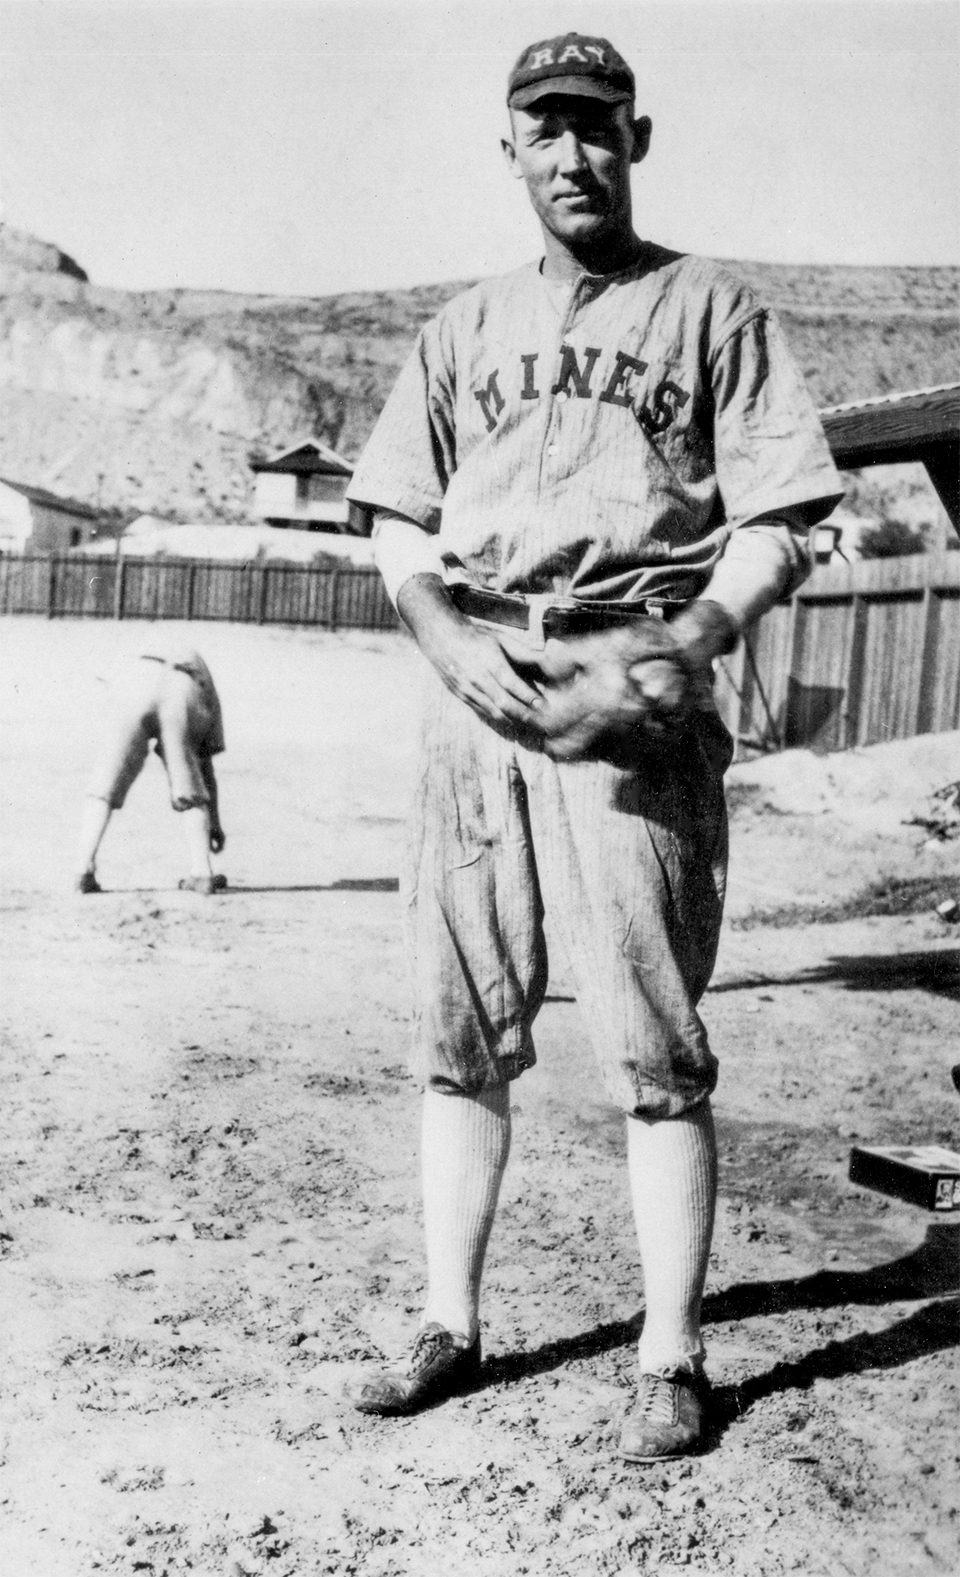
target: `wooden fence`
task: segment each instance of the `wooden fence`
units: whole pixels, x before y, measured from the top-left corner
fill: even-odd
[[[110,557],[66,553],[51,555],[0,555],[0,614],[33,613],[51,618],[72,617],[209,620],[307,625],[331,629],[386,630],[396,628],[398,621],[376,571],[352,566],[328,568],[281,563],[246,563],[158,558]]]
[[[935,555],[918,555],[819,567],[791,601],[773,608],[719,671],[717,690],[720,711],[738,743],[738,753],[800,745],[826,751],[960,728],[960,551]]]
[[[960,552],[822,566],[790,601],[774,608],[719,671],[717,691],[721,714],[737,740],[738,754],[801,745],[826,751],[960,727]],[[53,617],[220,620],[307,625],[330,629],[391,630],[399,624],[376,571],[354,567],[322,568],[298,565],[97,557],[71,553],[58,555],[0,555],[0,613],[30,613]]]

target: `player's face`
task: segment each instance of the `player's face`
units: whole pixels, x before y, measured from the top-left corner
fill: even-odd
[[[630,166],[644,157],[649,141],[649,120],[633,121],[629,104],[610,105],[596,99],[550,95],[523,110],[511,111],[513,140],[503,145],[512,174],[525,181],[533,208],[545,229],[564,245],[587,246],[623,235],[631,230]]]

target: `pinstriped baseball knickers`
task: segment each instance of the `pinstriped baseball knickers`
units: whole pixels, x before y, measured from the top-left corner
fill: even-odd
[[[729,736],[713,714],[701,715],[682,743],[656,749],[641,770],[628,772],[603,762],[558,763],[484,722],[431,674],[405,884],[414,987],[414,1060],[417,1073],[435,1090],[474,1092],[513,1079],[536,1061],[531,1028],[547,987],[547,957],[542,923],[545,905],[568,956],[581,1009],[612,1101],[628,1112],[667,1118],[693,1107],[714,1089],[717,1069],[697,1007],[715,962],[725,883],[727,843],[722,774],[730,758]]]

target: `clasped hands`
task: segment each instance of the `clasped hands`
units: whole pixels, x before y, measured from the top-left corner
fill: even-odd
[[[555,760],[608,759],[625,766],[653,742],[673,737],[682,730],[698,700],[697,678],[717,656],[732,649],[740,632],[734,620],[719,604],[703,599],[691,603],[670,623],[642,615],[628,625],[577,638],[547,640],[543,651],[533,651],[505,634],[497,637],[464,621],[459,625],[446,624],[420,643],[450,689],[488,721],[510,725],[539,739],[546,754]]]

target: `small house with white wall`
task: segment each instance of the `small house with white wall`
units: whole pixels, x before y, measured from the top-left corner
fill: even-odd
[[[251,468],[255,477],[254,513],[268,524],[277,527],[366,536],[371,530],[369,512],[346,501],[345,491],[354,470],[351,464],[326,446],[313,439],[305,440],[267,460],[253,462]]]
[[[42,488],[0,478],[0,551],[54,553],[82,546],[98,535],[99,514],[96,510],[75,500],[60,497]]]

